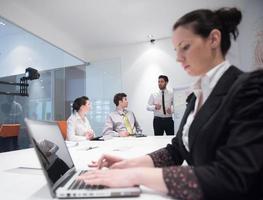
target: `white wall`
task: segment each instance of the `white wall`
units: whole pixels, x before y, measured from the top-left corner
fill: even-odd
[[[154,114],[146,110],[146,107],[150,94],[158,90],[158,77],[160,74],[164,74],[168,76],[170,80],[168,86],[168,88],[172,90],[172,88],[179,85],[183,85],[191,83],[193,79],[189,77],[175,60],[175,53],[170,39],[157,41],[153,46],[150,42],[148,42],[132,45],[101,50],[88,54],[89,58],[94,61],[101,60],[105,60],[115,58],[121,58],[121,77],[118,78],[122,80],[122,92],[124,92],[128,95],[129,105],[129,109],[134,112],[145,133],[149,135],[153,134],[152,121]]]

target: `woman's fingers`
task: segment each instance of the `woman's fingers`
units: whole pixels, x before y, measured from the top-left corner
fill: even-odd
[[[128,169],[106,169],[104,170],[93,170],[79,176],[78,179],[78,180],[83,181],[87,184],[94,185],[102,185],[112,187],[128,187],[138,184],[135,180],[133,176],[134,174],[134,170]]]
[[[86,184],[93,185],[97,185],[112,186],[112,178],[108,170],[93,170],[91,171],[90,171],[81,175],[77,178],[78,180],[86,182],[84,183]]]
[[[97,162],[97,168],[100,169],[103,167],[103,162],[105,162],[105,156],[104,155],[98,160],[98,162]],[[104,165],[105,165],[105,164]],[[106,166],[105,166],[106,167]]]
[[[88,164],[88,167],[97,167],[98,165],[97,161],[90,161],[92,162]]]
[[[103,155],[102,155],[100,159],[97,161],[91,161],[93,162],[88,165],[90,167],[98,167],[96,168],[100,169],[104,167],[108,167],[108,168],[115,164],[119,162],[122,162],[123,159],[118,157],[113,156],[105,154]]]

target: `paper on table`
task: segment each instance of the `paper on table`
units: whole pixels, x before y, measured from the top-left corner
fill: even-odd
[[[43,172],[41,168],[24,167],[16,167],[18,168],[14,168],[6,170],[6,172],[20,174],[26,174],[39,175],[43,175]]]
[[[79,145],[79,143],[74,141],[64,141],[66,142],[66,146],[69,148],[70,147],[74,147]]]

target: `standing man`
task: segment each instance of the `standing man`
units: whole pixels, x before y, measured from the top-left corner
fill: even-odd
[[[153,111],[154,113],[154,118],[153,122],[154,134],[156,136],[163,135],[165,130],[167,136],[168,135],[174,135],[174,122],[172,117],[173,109],[173,93],[170,91],[166,89],[166,87],[168,83],[168,77],[164,75],[160,75],[158,78],[158,85],[160,90],[158,92],[151,94],[151,95],[148,101],[147,110],[149,111]]]
[[[128,105],[128,101],[127,96],[125,93],[118,93],[114,96],[113,100],[116,106],[116,110],[110,113],[107,119],[106,118],[105,126],[103,131],[103,135],[108,135],[115,136],[124,137],[137,134],[141,134],[142,130],[139,125],[135,117],[134,113],[128,110],[127,109]]]

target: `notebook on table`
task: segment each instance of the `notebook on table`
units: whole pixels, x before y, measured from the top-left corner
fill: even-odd
[[[59,128],[56,122],[39,121],[27,119],[25,119],[26,124],[29,134],[29,136],[32,142],[47,181],[50,192],[52,197],[61,198],[83,198],[106,197],[134,197],[139,196],[141,192],[140,188],[135,186],[127,188],[110,188],[103,186],[93,186],[84,184],[84,182],[76,180],[76,179],[81,173],[85,173],[87,171],[77,171],[75,167]]]

